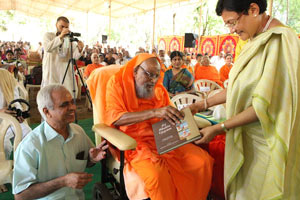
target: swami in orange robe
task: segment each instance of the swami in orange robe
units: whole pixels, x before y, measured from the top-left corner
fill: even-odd
[[[89,77],[93,70],[96,70],[94,69],[102,67],[104,66],[100,64],[100,59],[98,54],[96,53],[92,53],[91,57],[92,63],[92,64],[87,65],[87,66],[84,72],[84,78],[88,79],[87,78]]]
[[[94,70],[98,68],[103,67],[103,65],[95,63],[91,64],[87,65],[87,66],[84,71],[84,78],[88,78],[92,72]]]
[[[215,82],[221,86],[222,86],[222,82],[221,82],[219,73],[217,69],[213,66],[210,66],[209,64],[209,60],[208,56],[203,56],[202,59],[202,63],[201,61],[202,67],[198,62],[195,66],[195,81],[201,79],[205,79],[210,80]]]
[[[156,148],[153,131],[151,125],[163,119],[157,118],[150,118],[150,119],[134,124],[123,126],[118,126],[117,128],[132,137],[137,141],[137,146],[135,150],[130,150],[125,152],[125,157],[127,161],[145,183],[145,191],[152,200],[205,200],[209,191],[211,184],[213,160],[206,151],[193,144],[187,144],[163,155],[159,155]],[[135,89],[134,69],[149,58],[157,58],[153,55],[149,54],[139,54],[127,63],[124,67],[112,77],[107,84],[106,93],[106,114],[103,122],[110,126],[114,126],[114,123],[120,119],[124,114],[129,113],[139,112],[156,109],[171,105],[167,92],[159,80],[154,87],[154,96],[150,99],[142,99],[137,97]]]
[[[225,57],[225,61],[226,63],[220,70],[220,78],[222,82],[223,82],[229,78],[229,73],[233,65],[232,64],[233,56],[231,54],[227,54]]]

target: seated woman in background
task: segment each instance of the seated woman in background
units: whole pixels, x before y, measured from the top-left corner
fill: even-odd
[[[171,64],[171,68],[166,71],[164,75],[163,85],[167,90],[169,94],[170,98],[180,93],[190,93],[194,92],[194,85],[193,87],[194,78],[190,72],[188,70],[183,64],[183,56],[181,52],[177,51],[173,51],[170,56],[172,65]]]
[[[229,73],[233,65],[232,60],[233,62],[233,58],[232,54],[226,54],[225,59],[225,64],[220,70],[220,78],[223,83],[225,83],[223,82],[229,78]]]
[[[201,66],[195,66],[195,80],[204,79],[210,80],[215,82],[221,86],[222,86],[222,81],[221,83],[220,76],[218,71],[215,66],[210,66],[210,61],[209,57],[205,55],[205,56],[202,57],[201,62]]]

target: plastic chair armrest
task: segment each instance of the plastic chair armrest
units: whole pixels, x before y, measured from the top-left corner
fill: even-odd
[[[123,132],[119,131],[119,130],[106,125],[102,123],[92,126],[94,127],[92,128],[94,132],[104,138],[109,142],[120,150],[122,151],[135,149],[137,145],[136,140],[129,136]]]

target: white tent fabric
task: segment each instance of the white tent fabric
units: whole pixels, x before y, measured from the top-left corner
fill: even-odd
[[[118,18],[122,17],[141,13],[145,13],[154,9],[154,0],[0,0],[0,10],[16,10],[23,13],[28,16],[37,17],[55,17],[66,14],[65,13],[70,10],[79,11],[86,13],[91,12],[105,16],[109,16],[109,5],[111,1],[111,18]],[[156,0],[156,8],[159,8],[182,2],[188,2],[188,0]]]

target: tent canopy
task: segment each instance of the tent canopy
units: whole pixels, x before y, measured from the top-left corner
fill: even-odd
[[[143,13],[153,10],[154,6],[154,0],[89,0],[0,0],[0,10],[15,10],[23,13],[28,16],[37,17],[56,17],[64,14],[70,10],[78,11],[86,13],[91,12],[105,16],[109,16],[109,5],[111,1],[111,17],[116,18],[125,17],[125,16]],[[159,8],[182,2],[186,2],[189,0],[156,0],[156,8]]]

